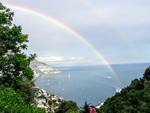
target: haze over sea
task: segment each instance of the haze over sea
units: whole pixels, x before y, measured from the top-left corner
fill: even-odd
[[[82,106],[84,103],[86,101],[94,105],[96,105],[99,103],[104,102],[107,98],[112,96],[115,92],[121,88],[128,86],[133,79],[142,77],[142,76],[144,72],[145,68],[149,66],[149,63],[142,63],[138,64],[123,64],[113,65],[113,67],[116,71],[118,75],[118,78],[114,77],[110,72],[106,66],[85,66],[65,67],[58,67],[59,70],[61,70],[61,73],[48,76],[44,75],[40,76],[36,81],[36,83],[40,88],[44,89],[49,92],[62,97],[68,100],[72,100],[76,101],[79,106]]]

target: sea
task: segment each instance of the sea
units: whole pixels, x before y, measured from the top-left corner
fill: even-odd
[[[75,66],[61,67],[57,67],[61,72],[62,73],[47,75],[41,75],[35,82],[36,85],[41,88],[52,94],[62,97],[66,100],[71,100],[75,101],[78,105],[79,106],[83,106],[86,101],[92,105],[96,105],[100,103],[102,103],[108,98],[112,96],[123,88],[127,87],[131,82],[133,80],[136,78],[139,78],[143,76],[145,70],[149,65],[150,67],[150,63],[140,63],[138,64],[118,64],[112,65],[113,68],[116,74],[112,74],[112,73],[107,67],[103,65],[89,66]]]

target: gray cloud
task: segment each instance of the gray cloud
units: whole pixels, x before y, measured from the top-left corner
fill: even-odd
[[[122,1],[118,0],[104,0],[106,1],[100,0],[87,0],[83,4],[82,0],[44,0],[46,1],[40,0],[31,0],[33,1],[25,0],[1,0],[9,3],[33,9],[54,17],[66,23],[86,37],[86,39],[102,52],[107,59],[112,63],[123,63],[142,62],[146,62],[150,61],[150,55],[148,51],[150,48],[150,17],[149,13],[150,9],[150,0],[126,0]],[[90,56],[94,56],[91,50],[83,44],[72,38],[68,33],[64,33],[64,31],[54,25],[48,25],[48,23],[43,21],[39,18],[26,14],[22,14],[18,11],[15,11],[16,13],[15,23],[20,24],[23,26],[25,32],[30,34],[31,39],[30,48],[34,51],[40,54],[56,56],[74,57],[78,57],[80,56],[85,57]],[[24,17],[30,16],[26,19],[28,19],[29,25]],[[45,39],[45,41],[42,40]]]

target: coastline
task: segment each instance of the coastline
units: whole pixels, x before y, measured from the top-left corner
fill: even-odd
[[[35,96],[34,99],[37,106],[37,107],[45,109],[48,112],[53,112],[57,109],[58,109],[59,106],[63,100],[63,98],[54,94],[49,93],[45,90],[40,88],[37,86],[34,87],[35,92]],[[34,61],[34,65],[32,62],[31,66],[33,70],[34,74],[34,77],[33,82],[41,76],[44,75],[51,76],[53,74],[57,74],[62,72],[57,69],[49,66],[49,65],[42,63],[38,61]]]
[[[51,112],[49,111],[53,112],[57,109],[58,109],[59,106],[63,100],[63,98],[55,95],[53,94],[48,93],[46,90],[42,89],[38,88],[40,87],[36,87],[34,88],[36,91],[34,99],[37,106],[37,107],[45,109],[47,112]]]

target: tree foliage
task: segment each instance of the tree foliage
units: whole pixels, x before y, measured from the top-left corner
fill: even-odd
[[[28,104],[25,99],[22,95],[23,94],[18,93],[11,88],[7,88],[3,86],[0,86],[0,113],[45,113],[45,110],[35,107],[37,106],[33,104],[32,105]]]
[[[82,113],[89,113],[90,111],[90,109],[89,111],[90,107],[88,103],[86,101],[83,107]]]
[[[4,81],[4,83],[9,83],[11,79],[13,80],[17,78],[25,78],[29,80],[32,80],[33,78],[33,72],[31,68],[30,67],[30,62],[33,60],[34,56],[35,55],[27,56],[24,52],[27,48],[28,36],[22,33],[22,29],[21,26],[17,26],[12,23],[13,17],[14,14],[0,3],[0,72],[1,76],[5,78]]]
[[[148,68],[147,68],[144,74],[144,79],[148,81],[150,81],[150,67]]]
[[[132,82],[128,87],[123,89],[120,93],[115,94],[112,98],[107,99],[103,106],[99,109],[99,113],[150,113],[150,78],[150,68],[147,68],[144,74],[144,77],[142,78],[133,80]]]
[[[33,97],[33,92],[32,88],[34,84],[33,83],[32,81],[33,77],[33,72],[31,68],[30,67],[30,62],[34,59],[35,55],[33,55],[27,56],[24,51],[27,49],[28,35],[22,33],[22,29],[21,26],[18,26],[12,23],[13,19],[14,13],[10,11],[11,10],[7,8],[0,3],[0,84],[5,86],[7,87],[11,87],[17,91],[23,92],[26,97],[27,97],[27,101],[31,102],[31,97]]]
[[[61,102],[61,104],[56,112],[57,113],[78,113],[79,111],[79,109],[76,103],[72,101],[65,101]]]

